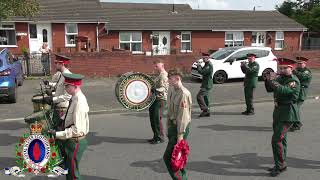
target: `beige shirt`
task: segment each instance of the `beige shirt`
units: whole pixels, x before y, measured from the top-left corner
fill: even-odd
[[[171,123],[176,124],[178,133],[179,134],[185,133],[185,131],[187,126],[191,121],[191,113],[192,99],[191,94],[183,85],[179,88],[169,87],[168,98],[168,120],[167,124],[169,127]]]
[[[61,74],[63,74],[59,71],[58,71],[52,76],[52,80],[53,81],[49,82],[49,86],[54,87],[58,81],[60,77]]]
[[[86,135],[89,131],[89,118],[88,116],[89,108],[85,95],[80,91],[79,90],[71,99],[72,101],[69,108],[68,112],[63,119],[65,118],[65,127],[67,127],[64,131],[60,131],[56,132],[56,138],[59,139],[68,139],[74,137],[80,137]]]
[[[155,79],[155,86],[157,93],[157,98],[160,99],[167,100],[168,89],[169,85],[168,80],[168,74],[165,70],[164,72],[161,72]]]
[[[57,104],[57,107],[62,107],[67,108],[69,104],[69,100],[70,100],[72,96],[67,93],[65,89],[64,83],[65,79],[63,75],[60,72],[61,77],[60,77],[58,82],[55,85],[56,89],[55,92],[53,96],[53,102]],[[71,73],[67,68],[62,72],[65,73]]]

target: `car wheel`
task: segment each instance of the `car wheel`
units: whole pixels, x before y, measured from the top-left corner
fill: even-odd
[[[223,71],[217,71],[214,75],[214,82],[218,84],[220,84],[224,83],[227,79],[227,74]]]
[[[17,101],[17,87],[16,84],[14,88],[13,88],[11,93],[8,98],[10,103],[16,103]]]
[[[261,80],[265,80],[266,79],[266,75],[272,72],[275,72],[270,68],[265,69],[262,73]]]

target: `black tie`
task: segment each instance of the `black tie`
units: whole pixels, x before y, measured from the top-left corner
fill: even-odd
[[[64,126],[65,127],[65,121],[68,114],[69,109],[72,103],[72,98],[69,100],[69,104],[65,115],[63,122],[64,124],[63,128]],[[64,129],[65,129],[65,128],[64,128]]]

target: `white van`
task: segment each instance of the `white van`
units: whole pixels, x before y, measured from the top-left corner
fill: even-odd
[[[226,80],[231,79],[240,78],[244,78],[245,74],[241,70],[240,66],[242,61],[248,61],[247,54],[252,53],[256,55],[256,61],[260,66],[260,68],[258,76],[264,76],[264,74],[271,72],[277,72],[277,59],[274,55],[269,47],[229,47],[227,48],[223,48],[217,51],[210,55],[210,60],[213,66],[213,79],[215,83],[220,84],[225,82]],[[197,63],[200,62],[202,67],[205,65],[202,59],[199,59],[197,62],[193,63],[191,71],[192,77],[202,79],[202,75],[199,74],[197,70]]]

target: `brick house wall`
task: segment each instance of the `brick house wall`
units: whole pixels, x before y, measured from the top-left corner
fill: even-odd
[[[225,47],[225,32],[200,31],[192,31],[191,34],[192,41],[191,42],[191,47],[193,51],[198,52],[207,52],[210,50],[217,50],[221,48]],[[110,31],[109,34],[104,36],[99,39],[101,44],[102,44],[101,48],[110,50],[114,47],[115,48],[119,48],[119,31]],[[284,50],[296,51],[299,50],[300,38],[300,32],[284,32],[285,38],[284,36],[285,46]],[[152,51],[152,39],[149,38],[153,31],[142,31],[142,51],[144,52],[148,51]],[[178,54],[181,48],[181,40],[176,38],[176,36],[181,34],[181,31],[171,31],[170,34],[171,39],[170,42],[170,48],[175,49]],[[275,31],[271,31],[266,33],[267,38],[266,39],[266,46],[274,49],[275,45]],[[252,31],[244,31],[244,46],[251,46],[252,40]]]
[[[76,51],[76,47],[66,47],[65,42],[65,24],[63,23],[52,23],[52,50],[55,52],[74,52]],[[96,50],[96,44],[97,46],[96,39],[96,24],[78,23],[78,36],[87,36],[89,39],[90,44],[90,48]],[[100,30],[103,25],[102,24],[99,28]]]

